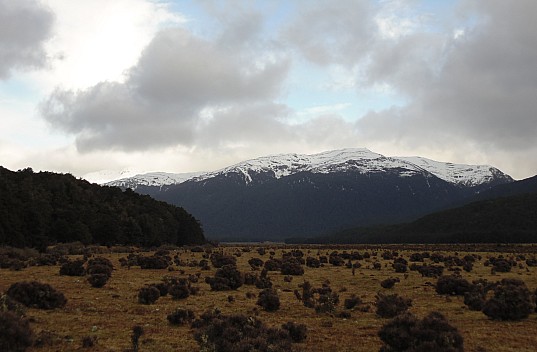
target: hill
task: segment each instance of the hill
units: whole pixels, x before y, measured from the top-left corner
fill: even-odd
[[[347,229],[327,236],[305,239],[290,239],[289,243],[537,243],[537,193],[527,193],[519,195],[474,202],[464,206],[431,214],[409,223],[380,227]]]
[[[60,242],[80,241],[86,244],[92,243],[104,245],[121,244],[135,244],[149,246],[167,243],[177,245],[205,243],[205,239],[199,222],[183,209],[136,193],[130,190],[123,191],[116,187],[101,186],[77,179],[71,175],[46,172],[34,173],[30,168],[16,172],[0,167],[0,245],[40,247]]]

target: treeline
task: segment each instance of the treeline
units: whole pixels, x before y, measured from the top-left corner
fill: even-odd
[[[98,244],[102,245],[129,244],[145,246],[157,246],[163,244],[183,245],[188,244],[200,244],[206,242],[199,222],[182,208],[167,204],[136,193],[130,190],[123,191],[116,187],[101,186],[76,178],[69,174],[59,174],[48,172],[35,173],[29,168],[16,172],[0,167],[0,245],[43,248],[48,245],[57,243],[79,241],[85,244]]]
[[[520,195],[487,200],[472,203],[465,206],[431,214],[410,223],[386,226],[348,229],[325,236],[305,239],[301,238],[288,239],[287,243],[537,243],[537,193],[529,193]]]

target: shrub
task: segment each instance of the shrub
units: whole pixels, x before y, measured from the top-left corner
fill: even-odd
[[[277,311],[280,306],[280,300],[276,290],[270,288],[262,290],[259,294],[256,304],[262,307],[265,311],[272,312]]]
[[[132,341],[132,351],[134,352],[138,352],[139,344],[139,339],[144,333],[144,331],[142,327],[138,325],[137,325],[132,328],[131,343]]]
[[[329,264],[331,264],[335,266],[343,266],[345,263],[345,261],[341,256],[337,255],[330,255],[328,260]]]
[[[14,313],[18,315],[18,316],[22,316],[26,313],[26,309],[24,306],[13,299],[6,294],[2,294],[0,297],[0,312],[5,312],[9,311]]]
[[[154,287],[159,290],[159,293],[161,297],[167,296],[169,291],[169,285],[164,282],[160,283],[152,284],[149,286]]]
[[[281,273],[284,275],[296,275],[296,276],[305,274],[304,273],[304,269],[298,260],[294,258],[288,258],[282,262],[281,269]]]
[[[308,267],[315,268],[319,268],[321,264],[319,260],[319,259],[313,257],[309,257],[309,255],[306,259],[306,266]]]
[[[172,298],[172,299],[176,300],[185,299],[189,297],[191,292],[189,286],[186,284],[177,284],[170,287],[168,292]]]
[[[183,325],[183,324],[192,322],[195,318],[195,314],[192,310],[179,308],[172,312],[171,314],[167,315],[167,319],[170,324],[173,325]]]
[[[407,265],[403,263],[399,262],[394,262],[392,265],[396,273],[406,273],[408,269]]]
[[[13,352],[24,351],[32,345],[33,335],[32,331],[27,320],[22,318],[11,312],[0,312],[0,351],[8,351]]]
[[[288,331],[289,335],[293,341],[294,342],[298,343],[304,341],[307,337],[307,328],[305,324],[299,324],[292,322],[288,322],[282,325],[282,329]]]
[[[411,352],[424,351],[447,352],[461,352],[464,350],[463,345],[463,338],[455,327],[451,326],[444,316],[437,312],[432,312],[421,321],[414,316],[408,313],[397,316],[391,321],[386,324],[379,330],[378,334],[384,344],[379,351],[383,352]]]
[[[93,288],[100,288],[104,286],[107,282],[109,280],[109,276],[105,274],[93,274],[88,277],[87,280]]]
[[[264,266],[265,270],[270,271],[280,271],[282,266],[282,261],[278,259],[273,259],[275,258],[266,260]]]
[[[444,268],[443,266],[437,265],[424,265],[426,266],[421,266],[417,268],[417,270],[422,276],[423,277],[429,277],[436,278],[442,276]]]
[[[337,293],[332,291],[328,286],[315,290],[318,295],[315,305],[315,309],[316,313],[329,313],[335,310],[336,306],[339,302],[339,297]]]
[[[470,291],[465,293],[464,296],[464,304],[471,310],[476,311],[480,311],[483,309],[485,302],[484,292],[478,289],[474,288]]]
[[[269,328],[261,321],[253,317],[249,317],[242,315],[225,316],[220,314],[214,314],[210,313],[201,319],[192,324],[199,329],[195,334],[195,338],[199,344],[202,351],[230,352],[234,351],[279,352],[288,352],[293,350],[292,345],[293,341],[288,330],[275,328]]]
[[[255,284],[258,279],[258,275],[254,273],[245,273],[244,276],[244,284],[247,285],[255,285]]]
[[[379,293],[376,298],[376,314],[383,318],[392,318],[405,311],[412,305],[412,300],[398,296],[397,294],[385,295]]]
[[[395,284],[395,283],[400,282],[399,278],[388,278],[380,282],[381,287],[388,289],[393,288]]]
[[[95,336],[85,336],[82,340],[82,347],[85,348],[90,348],[94,347],[97,341],[97,337]]]
[[[356,295],[352,295],[352,296],[344,300],[344,305],[345,309],[351,309],[358,305],[362,304],[362,300],[358,297]]]
[[[471,284],[465,279],[459,276],[455,275],[449,275],[445,276],[441,276],[437,281],[436,286],[436,291],[438,294],[459,295],[463,295],[467,292],[471,290]]]
[[[170,262],[166,256],[163,256],[156,255],[152,256],[147,256],[149,257],[140,256],[138,259],[138,264],[141,268],[142,269],[165,269],[169,267],[170,263]]]
[[[256,288],[261,289],[267,289],[272,287],[272,283],[269,277],[259,277],[255,282],[255,284]]]
[[[63,294],[63,293],[57,291],[52,287],[50,285],[41,283],[36,281],[30,282],[18,282],[11,285],[7,291],[7,295],[14,300],[28,307],[33,307],[43,309],[49,309],[60,308],[66,305],[67,300]]]
[[[156,302],[160,296],[160,291],[154,286],[149,286],[147,287],[143,287],[139,290],[138,297],[138,302],[142,304],[148,304],[146,305],[152,304]]]
[[[252,267],[251,268],[256,270],[262,267],[264,264],[263,260],[262,260],[258,258],[252,258],[248,260],[248,264]]]
[[[76,260],[74,261],[69,261],[63,264],[60,268],[60,275],[73,276],[83,276],[87,273],[84,267],[84,261],[82,260]]]
[[[494,296],[485,302],[483,309],[483,313],[492,319],[503,320],[519,320],[527,318],[532,311],[534,310],[535,306],[532,300],[531,294],[523,281],[512,279],[503,279],[500,283],[494,290]]]
[[[88,268],[92,266],[101,265],[109,267],[111,272],[114,268],[113,265],[109,259],[102,257],[95,257],[97,258],[90,259],[88,262]]]
[[[493,262],[493,270],[497,272],[510,272],[511,270],[511,264],[506,260],[500,259]]]
[[[235,266],[236,264],[236,258],[232,256],[225,255],[221,253],[212,253],[209,258],[212,264],[215,268],[222,268],[223,266],[230,265]]]
[[[210,285],[212,290],[217,291],[230,290],[234,290],[238,288],[244,284],[244,278],[240,271],[233,265],[224,265],[223,267],[217,270],[214,278],[208,277],[206,278],[206,282]]]

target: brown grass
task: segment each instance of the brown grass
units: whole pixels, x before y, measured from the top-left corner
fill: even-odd
[[[124,351],[130,347],[131,328],[136,325],[142,326],[145,332],[140,341],[140,351],[198,351],[199,347],[193,337],[193,330],[188,326],[170,326],[165,317],[179,307],[191,309],[198,315],[209,309],[219,308],[224,314],[238,313],[256,316],[270,326],[279,326],[289,320],[305,324],[309,327],[306,342],[296,345],[305,351],[378,351],[382,343],[376,333],[387,320],[375,316],[374,302],[377,292],[393,292],[413,300],[410,310],[421,318],[434,309],[445,315],[451,324],[457,327],[463,336],[466,351],[534,351],[537,344],[537,316],[533,313],[528,319],[518,322],[505,322],[489,320],[483,313],[471,311],[464,306],[462,297],[448,297],[437,295],[433,285],[437,279],[423,277],[414,270],[407,275],[395,273],[391,267],[391,261],[382,260],[380,250],[378,258],[361,260],[362,268],[356,269],[354,277],[351,269],[329,265],[316,269],[305,267],[305,276],[295,276],[291,282],[286,282],[280,273],[268,272],[279,294],[282,306],[275,312],[265,312],[256,305],[256,298],[247,299],[246,292],[259,293],[255,286],[243,286],[235,291],[212,292],[203,277],[214,275],[215,270],[202,271],[198,268],[182,267],[186,274],[164,270],[142,270],[138,267],[122,268],[118,260],[123,254],[104,254],[114,263],[115,269],[111,278],[103,288],[92,288],[84,277],[59,276],[59,267],[30,267],[20,271],[0,270],[0,292],[5,292],[11,284],[20,281],[35,280],[49,284],[66,295],[68,302],[64,308],[50,311],[28,309],[27,313],[34,331],[38,335],[44,332],[52,336],[51,344],[40,348],[34,347],[31,351],[69,351],[82,350],[82,339],[87,336],[97,336],[97,344],[90,351]],[[343,310],[343,300],[355,294],[372,307],[368,313],[355,308],[349,320],[325,314],[317,314],[314,309],[305,308],[292,292],[305,280],[310,281],[315,288],[327,281],[341,297],[337,312]],[[198,294],[176,302],[168,296],[162,297],[153,305],[140,305],[137,300],[138,289],[147,284],[160,282],[165,275],[184,277],[201,272],[200,282],[192,285],[202,288]],[[469,281],[484,278],[494,281],[509,277],[523,279],[532,292],[537,288],[537,268],[513,268],[511,273],[491,274],[490,267],[482,266],[488,253],[480,253],[484,259],[476,262],[471,273],[462,272]],[[263,257],[253,250],[237,258],[238,267],[243,272],[251,270],[247,262],[251,257],[269,258],[268,251]],[[401,281],[389,290],[380,287],[380,282],[389,277],[399,277]],[[179,250],[182,260],[201,259],[202,254]],[[372,263],[378,259],[382,264],[382,271],[372,269]],[[231,254],[237,250],[233,247],[225,247],[224,252]],[[319,247],[314,247],[309,255],[316,256]],[[320,248],[321,255],[329,253],[330,249]],[[413,251],[402,251],[406,259]],[[235,302],[228,302],[228,295],[234,296]],[[276,257],[281,257],[282,249],[277,249]],[[459,252],[462,258],[466,253]]]

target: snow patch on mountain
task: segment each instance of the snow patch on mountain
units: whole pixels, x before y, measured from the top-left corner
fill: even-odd
[[[160,187],[168,185],[178,184],[201,175],[203,172],[185,173],[177,173],[155,172],[151,172],[153,173],[139,174],[131,177],[123,178],[113,181],[105,183],[106,185],[113,186],[119,186],[117,187],[136,189],[139,185],[148,186],[155,186]]]

